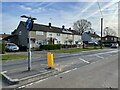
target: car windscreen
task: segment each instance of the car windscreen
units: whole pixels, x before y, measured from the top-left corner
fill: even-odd
[[[8,46],[17,46],[14,44],[8,44]]]

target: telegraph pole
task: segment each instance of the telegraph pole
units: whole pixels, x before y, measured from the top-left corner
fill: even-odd
[[[103,26],[103,18],[101,18],[101,40],[100,47],[102,50],[102,38]]]
[[[35,18],[33,18],[30,16],[31,17],[27,16],[24,15],[20,17],[25,18],[27,18],[26,25],[26,29],[28,33],[28,71],[32,70],[31,69],[31,53],[30,40],[30,31],[31,31],[33,27],[33,22],[35,21],[32,21],[37,19]]]

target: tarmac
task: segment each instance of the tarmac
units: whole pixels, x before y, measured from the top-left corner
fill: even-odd
[[[50,76],[54,75],[64,71],[65,70],[65,66],[63,62],[62,66],[56,65],[52,68],[50,69],[49,70],[47,64],[40,64],[40,65],[39,67],[35,66],[34,65],[30,71],[28,71],[26,67],[26,69],[21,69],[22,67],[16,70],[5,71],[1,72],[2,76],[4,81],[8,83],[6,84],[13,85],[9,87],[15,88],[27,83],[33,82],[37,80],[43,79]],[[55,54],[55,58],[63,58],[67,56],[69,57],[70,55],[72,58],[72,55],[75,56],[76,54],[76,56],[80,54],[80,53],[75,54],[68,54],[70,53],[65,54],[61,53],[63,54],[55,53],[54,56]],[[77,65],[78,63],[77,61],[74,63],[73,64]],[[82,55],[86,54],[86,52],[84,53],[83,51]],[[72,61],[68,61],[68,62],[71,67],[70,62]],[[63,69],[64,67],[64,70],[62,71],[61,72],[61,68]],[[66,69],[70,67],[68,66],[66,66]],[[6,64],[5,62],[4,66]],[[80,64],[83,65],[85,64]],[[46,55],[46,52],[45,53]],[[11,62],[10,63],[11,65]]]

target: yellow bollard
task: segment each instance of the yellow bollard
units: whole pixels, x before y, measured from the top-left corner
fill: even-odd
[[[54,63],[54,58],[53,60],[54,57],[52,53],[48,52],[47,55],[47,59],[48,67],[51,68],[53,67]]]

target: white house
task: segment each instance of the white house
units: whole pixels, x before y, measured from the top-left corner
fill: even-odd
[[[52,41],[52,44],[77,44],[75,43],[81,41],[81,37],[80,33],[74,30],[71,30],[71,28],[67,29],[63,26],[60,28],[61,27],[57,27],[51,26],[51,23],[47,24],[49,25],[35,24],[34,23],[33,28],[30,32],[31,42],[31,47],[37,47],[38,44],[51,44],[50,41]],[[12,39],[17,38],[17,40],[13,42],[17,44],[17,45],[26,46],[27,46],[28,38],[28,34],[25,27],[25,22],[21,21],[18,26],[17,29],[12,32],[12,34],[16,35],[16,37],[12,37],[14,38]]]

